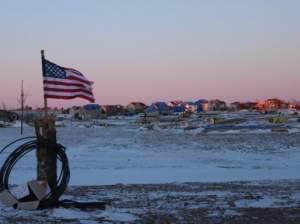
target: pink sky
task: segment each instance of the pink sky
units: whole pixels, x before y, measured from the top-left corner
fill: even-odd
[[[300,36],[299,15],[300,5],[298,1],[290,1],[286,4],[282,1],[273,1],[267,2],[255,0],[247,3],[227,3],[220,1],[205,3],[198,1],[174,1],[173,5],[156,1],[145,3],[131,1],[127,4],[100,3],[93,0],[89,5],[75,0],[72,5],[63,3],[57,8],[58,1],[54,0],[55,4],[42,3],[31,0],[25,3],[17,3],[24,7],[16,7],[14,1],[4,3],[0,10],[1,39],[0,46],[1,76],[0,103],[15,108],[18,104],[21,79],[25,84],[25,90],[30,90],[26,104],[34,107],[43,105],[42,81],[40,59],[40,49],[45,49],[47,58],[62,66],[78,69],[89,79],[95,81],[94,92],[98,104],[121,104],[125,105],[131,101],[141,101],[147,103],[160,100],[165,101],[179,99],[192,101],[203,98],[210,99],[220,98],[228,102],[238,100],[245,101],[277,97],[288,100],[300,99],[299,85],[300,81]],[[88,103],[84,100],[58,101],[49,99],[49,106],[66,106]],[[41,14],[42,9],[46,7],[50,13]]]

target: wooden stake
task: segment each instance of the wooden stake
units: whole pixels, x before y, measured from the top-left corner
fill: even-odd
[[[43,181],[49,185],[51,191],[55,191],[57,188],[57,156],[56,151],[57,143],[56,136],[55,121],[50,118],[46,119],[35,120],[35,129],[38,143],[36,152],[38,165],[37,166],[37,180]]]

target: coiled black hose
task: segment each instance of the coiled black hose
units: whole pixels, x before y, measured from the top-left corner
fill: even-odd
[[[9,178],[12,170],[17,162],[27,154],[36,149],[38,142],[36,137],[24,137],[26,138],[21,138],[14,141],[5,146],[0,152],[0,155],[11,146],[16,143],[29,139],[29,141],[24,143],[16,148],[7,158],[4,163],[0,171],[0,191],[6,190],[9,191]],[[50,205],[57,202],[61,195],[63,194],[67,187],[69,182],[70,176],[69,164],[67,156],[65,152],[65,147],[60,144],[57,144],[55,150],[56,150],[57,158],[61,163],[61,169],[57,179],[57,189],[51,189],[50,193],[41,201],[41,205]]]

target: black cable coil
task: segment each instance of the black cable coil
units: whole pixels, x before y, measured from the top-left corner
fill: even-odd
[[[0,152],[0,155],[11,146],[16,143],[24,140],[31,139],[27,142],[19,146],[8,156],[3,165],[0,171],[0,192],[4,190],[9,191],[9,179],[11,172],[18,161],[27,154],[36,149],[38,142],[36,137],[24,137],[26,138],[21,138],[14,141],[4,147]],[[58,202],[58,200],[65,191],[68,185],[70,179],[70,175],[69,164],[67,156],[65,152],[65,148],[62,144],[57,144],[55,150],[56,150],[57,158],[61,163],[61,169],[57,179],[57,189],[51,189],[49,194],[41,201],[41,205],[40,207],[52,205]]]

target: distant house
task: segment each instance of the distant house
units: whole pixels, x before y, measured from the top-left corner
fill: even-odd
[[[197,112],[203,112],[208,111],[208,101],[204,99],[199,99],[201,100],[196,100],[198,101],[194,102],[194,104],[197,108]],[[206,105],[206,109],[205,107]]]
[[[154,113],[156,112],[160,114],[168,113],[168,112],[170,108],[166,102],[154,102],[156,103],[152,103],[146,110],[146,113]]]
[[[156,106],[152,105],[150,105],[145,111],[145,112],[147,115],[147,116],[151,115],[149,116],[155,116],[160,114],[159,110]]]
[[[288,107],[289,109],[300,110],[300,102],[290,102],[288,105]]]
[[[83,109],[87,111],[99,111],[100,113],[101,109],[101,106],[98,104],[88,104],[84,106],[83,105]]]
[[[231,110],[235,111],[240,110],[240,105],[241,103],[237,101],[238,102],[232,102],[230,105],[230,110]]]
[[[219,100],[210,100],[208,103],[208,108],[206,108],[210,111],[223,111],[227,109],[227,107],[226,102]]]
[[[152,104],[152,106],[156,107],[160,113],[168,112],[169,108],[168,104],[165,102],[156,102]]]
[[[103,111],[101,106],[97,104],[87,104],[87,105],[80,107],[82,106],[74,106],[70,108],[69,109],[69,113],[71,118],[72,118],[80,120],[91,119],[98,119],[103,117]],[[65,117],[69,117],[69,116],[65,116]],[[65,112],[67,112],[66,110]]]
[[[181,102],[174,106],[172,108],[168,102],[168,104],[169,108],[167,109],[175,113],[176,113],[192,112],[193,113],[197,111],[197,106],[192,102]]]
[[[177,113],[181,113],[185,112],[185,107],[183,103],[183,101],[177,100],[173,101],[169,101],[167,104],[168,108],[171,112]]]
[[[126,108],[126,109],[130,114],[134,114],[143,113],[147,107],[144,103],[140,102],[132,102],[128,104]]]
[[[270,110],[287,109],[288,107],[288,103],[282,100],[276,98],[272,98],[263,101],[259,101],[256,106],[258,109],[263,110]]]
[[[257,108],[257,103],[255,102],[242,102],[244,103],[238,102],[234,102],[230,104],[230,109],[235,111],[238,110],[253,110]]]
[[[125,111],[124,107],[121,105],[105,105],[101,107],[103,108],[102,109],[103,113],[104,113],[108,116],[110,116],[123,115]]]
[[[296,109],[297,108],[297,104],[295,103],[289,103],[288,108],[289,109]]]
[[[180,105],[184,102],[183,101],[177,100],[173,101],[170,101],[167,103],[168,107],[172,108],[176,108],[175,107]]]
[[[257,103],[255,102],[244,102],[246,103],[241,103],[240,105],[240,109],[243,110],[253,110],[257,109]]]
[[[71,109],[69,108],[65,108],[67,109],[63,109],[61,113],[64,114],[70,114]]]
[[[81,109],[83,107],[77,106],[72,106],[71,108],[67,108],[71,111],[76,111]]]
[[[185,112],[192,112],[192,113],[196,112],[198,108],[197,109],[197,105],[196,105],[192,102],[185,102],[184,104],[183,102],[184,109],[185,107]]]
[[[172,108],[172,111],[175,113],[184,113],[185,111],[185,106],[182,104],[180,104],[175,106]]]
[[[96,119],[101,118],[102,114],[103,115],[101,106],[98,104],[88,104],[84,106],[83,107],[81,112],[84,117],[84,118],[91,119]]]
[[[85,111],[84,111],[83,107],[78,106],[74,106],[70,108],[69,109],[69,113],[71,116],[71,117],[76,119],[81,120],[83,119],[85,115]]]

